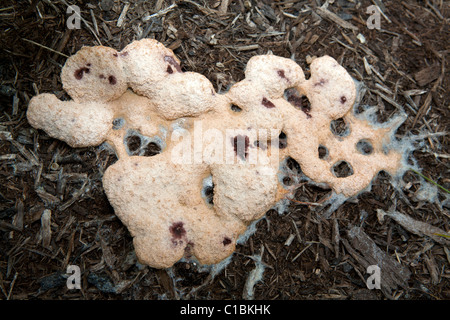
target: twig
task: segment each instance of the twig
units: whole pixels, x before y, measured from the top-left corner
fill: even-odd
[[[174,3],[168,7],[157,12],[153,14],[146,16],[142,18],[142,22],[143,20],[144,22],[156,17],[162,16],[168,13],[173,10],[173,9],[177,7],[177,4]]]
[[[438,17],[440,20],[444,20],[444,18],[440,12],[435,6],[431,4],[429,0],[425,1],[427,2],[426,5],[430,7]]]
[[[312,243],[309,244],[294,257],[291,262],[293,262],[302,254],[310,247],[311,247]]]
[[[121,27],[123,23],[127,12],[131,4],[130,3],[126,3],[123,8],[121,13],[119,17],[116,25],[117,27]]]
[[[245,45],[241,46],[227,45],[220,46],[220,47],[225,48],[233,49],[237,51],[246,51],[255,50],[259,48],[259,45],[257,44],[254,44],[250,45]]]
[[[299,204],[308,205],[319,206],[323,205],[321,203],[311,202],[304,202],[293,199],[291,199],[289,200]]]
[[[401,105],[400,105],[395,101],[382,93],[380,91],[376,90],[369,90],[378,95],[384,100],[394,106],[400,110],[402,109]],[[374,70],[373,67],[372,70]]]
[[[18,275],[18,272],[16,272],[10,285],[10,288],[7,296],[7,300],[10,300],[12,291]]]
[[[63,56],[67,58],[69,58],[70,57],[66,55],[51,48],[45,46],[34,41],[24,38],[21,39],[23,40],[33,44],[43,48],[60,55]]]
[[[227,11],[229,4],[230,0],[222,0],[221,3],[220,7],[219,8],[219,13],[222,14],[226,14],[227,12]]]
[[[353,30],[358,32],[359,28],[348,22],[344,20],[337,15],[330,11],[324,7],[319,7],[315,10],[320,16],[333,22],[337,24],[343,28]]]
[[[94,26],[94,30],[97,35],[99,35],[98,25],[96,20],[95,15],[92,9],[90,9],[90,12],[92,20]]]

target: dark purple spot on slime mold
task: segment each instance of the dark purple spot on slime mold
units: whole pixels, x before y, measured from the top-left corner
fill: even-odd
[[[87,63],[86,66],[89,67],[91,66],[91,63]]]
[[[121,53],[120,52],[120,56],[124,57],[128,56],[128,52],[126,51]]]
[[[275,108],[275,106],[271,101],[264,97],[263,96],[262,102],[261,102],[263,106],[265,106],[267,108]]]
[[[223,245],[226,246],[232,243],[232,240],[228,237],[224,237],[223,241]]]
[[[166,69],[167,73],[172,74],[173,72],[172,68],[170,66],[169,64],[167,67],[167,71]]]
[[[115,57],[118,57],[118,54],[117,53],[113,53],[114,58]]]
[[[165,55],[164,60],[167,62],[175,68],[178,72],[182,72],[181,68],[177,61],[171,56],[166,56]]]
[[[314,84],[315,87],[320,86],[322,86],[327,83],[327,80],[326,80],[322,78],[321,80],[320,78],[320,81]]]
[[[117,82],[117,80],[115,76],[111,75],[108,77],[108,80],[111,85],[115,85]]]
[[[240,157],[244,160],[247,158],[248,154],[248,150],[250,141],[248,136],[238,135],[231,139],[231,142],[233,146],[235,154]]]
[[[100,74],[99,77],[101,79],[105,79],[105,76],[102,74]]]
[[[277,73],[281,78],[288,80],[285,75],[285,74],[284,70],[278,70]]]
[[[78,69],[74,72],[74,76],[77,80],[81,80],[83,77],[84,73],[89,73],[90,71],[90,69],[85,67],[83,67]]]
[[[343,95],[340,99],[341,103],[344,104],[347,100],[348,99],[344,96]]]
[[[183,226],[183,222],[175,222],[170,226],[169,230],[175,240],[177,239],[181,239],[182,237],[186,235],[186,231]]]

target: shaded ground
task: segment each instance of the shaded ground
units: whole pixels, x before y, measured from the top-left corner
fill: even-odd
[[[386,216],[381,223],[376,210],[395,211],[448,232],[450,217],[447,206],[418,199],[420,177],[412,171],[405,175],[404,198],[394,190],[385,174],[380,173],[369,192],[361,194],[356,201],[342,205],[329,219],[321,219],[311,207],[293,202],[287,212],[280,214],[272,210],[257,225],[257,230],[244,245],[239,245],[230,263],[213,280],[190,263],[179,263],[168,271],[136,265],[131,237],[109,205],[101,185],[102,172],[115,160],[107,152],[98,148],[74,149],[31,128],[26,119],[25,112],[30,98],[39,92],[53,92],[63,99],[68,97],[62,90],[59,74],[65,59],[85,45],[105,45],[120,50],[133,40],[145,37],[155,38],[175,51],[185,70],[198,72],[209,78],[218,90],[223,90],[243,78],[245,64],[251,56],[268,52],[295,59],[304,70],[308,70],[307,56],[332,55],[355,77],[369,88],[362,102],[379,107],[378,117],[382,121],[389,119],[401,106],[409,116],[398,132],[400,137],[407,132],[424,135],[424,145],[413,153],[424,175],[449,190],[449,141],[446,131],[449,126],[449,76],[447,58],[449,51],[449,6],[440,1],[336,1],[327,8],[354,27],[344,27],[318,9],[324,1],[256,1],[252,0],[218,1],[176,1],[177,6],[166,12],[172,1],[128,1],[128,10],[125,1],[78,1],[84,19],[79,30],[71,30],[66,27],[68,1],[34,1],[1,1],[0,10],[0,182],[0,295],[2,299],[153,299],[169,298],[216,299],[242,299],[246,280],[257,263],[254,258],[261,254],[265,269],[262,280],[254,286],[254,299],[450,299],[450,247],[446,236],[416,232]],[[363,243],[376,246],[385,261],[389,260],[399,281],[398,289],[388,285],[384,290],[368,290],[365,283],[368,276],[365,264],[371,258]],[[315,202],[328,194],[326,190],[306,185],[297,186],[296,200]],[[67,290],[65,273],[68,265],[78,265],[82,272],[82,290]],[[380,30],[366,28],[366,8],[377,2],[383,11]],[[46,233],[44,209],[51,209],[51,237]],[[154,13],[161,14],[145,22],[142,18]],[[445,191],[439,190],[439,201],[445,200]],[[364,35],[365,43],[357,39],[358,34]],[[122,25],[117,26],[122,12]]]

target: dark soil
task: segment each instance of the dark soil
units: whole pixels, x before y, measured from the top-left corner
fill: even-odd
[[[257,264],[253,258],[261,253],[265,269],[262,280],[254,286],[254,299],[450,299],[450,246],[411,231],[387,216],[382,223],[377,219],[377,209],[388,211],[392,208],[419,221],[450,231],[448,207],[437,201],[416,200],[415,195],[424,180],[410,170],[404,177],[406,184],[402,196],[392,187],[388,176],[381,172],[373,183],[372,190],[343,205],[327,219],[323,219],[308,202],[319,202],[328,191],[306,184],[299,185],[288,211],[280,214],[273,210],[257,223],[257,230],[245,244],[239,245],[229,264],[213,279],[190,263],[180,262],[170,270],[159,270],[136,264],[131,237],[125,227],[115,215],[102,189],[101,178],[106,168],[117,159],[99,148],[74,149],[32,128],[27,121],[26,112],[29,99],[38,93],[50,92],[62,99],[70,99],[62,89],[60,72],[66,58],[85,45],[104,45],[120,50],[133,40],[143,37],[155,38],[173,50],[181,60],[183,70],[198,72],[209,78],[219,92],[243,78],[246,63],[252,56],[269,52],[294,59],[308,73],[307,57],[330,55],[346,68],[353,77],[364,82],[368,89],[362,102],[377,106],[380,122],[389,119],[402,107],[409,117],[398,131],[399,138],[407,133],[426,135],[423,146],[413,153],[423,174],[446,189],[450,189],[448,128],[450,123],[449,98],[449,4],[442,1],[353,1],[337,0],[327,8],[357,28],[344,28],[336,22],[318,14],[324,1],[211,0],[173,1],[178,5],[168,12],[144,22],[142,18],[168,8],[172,1],[127,1],[130,5],[119,28],[117,23],[126,1],[77,1],[84,19],[79,30],[67,29],[67,1],[2,1],[0,6],[0,299],[243,299],[246,279]],[[359,226],[376,246],[409,274],[398,270],[400,285],[383,290],[368,290],[363,248],[349,231]],[[383,11],[380,30],[368,28],[366,8],[377,2]],[[81,290],[66,288],[67,265],[78,265],[81,271]],[[44,209],[51,210],[50,228],[45,229]],[[445,200],[446,192],[439,188],[439,201]],[[356,39],[359,33],[365,37],[365,44]],[[291,235],[295,236],[290,245],[284,244]],[[366,70],[364,60],[374,68]]]

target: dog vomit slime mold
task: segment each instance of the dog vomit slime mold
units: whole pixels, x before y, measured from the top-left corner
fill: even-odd
[[[115,212],[131,233],[139,262],[158,268],[168,268],[184,257],[206,265],[218,263],[233,254],[238,239],[252,222],[260,218],[271,208],[285,198],[290,189],[283,185],[282,177],[287,168],[286,159],[292,158],[299,164],[304,178],[313,183],[331,188],[338,202],[356,195],[370,187],[371,182],[381,169],[393,176],[403,170],[403,153],[396,150],[392,135],[404,119],[398,117],[384,125],[376,124],[353,111],[357,95],[357,85],[345,69],[328,55],[314,59],[310,66],[311,77],[307,80],[300,66],[290,59],[269,55],[254,56],[248,62],[243,80],[235,84],[225,93],[217,93],[208,79],[195,72],[183,72],[178,59],[171,50],[154,40],[146,39],[132,42],[121,51],[102,46],[84,47],[68,59],[62,70],[61,77],[64,89],[71,97],[72,101],[61,101],[52,94],[45,93],[32,97],[26,116],[32,126],[75,147],[97,146],[105,142],[112,146],[119,159],[104,172],[103,187]]]

